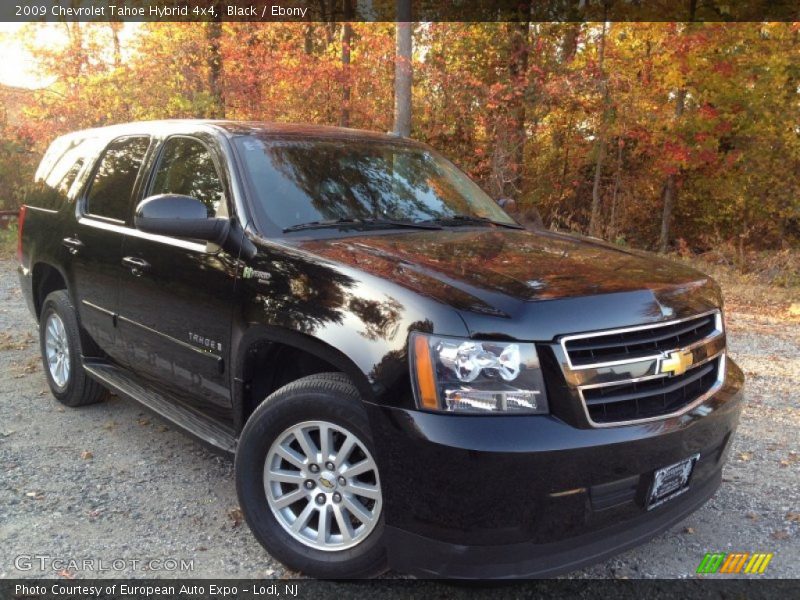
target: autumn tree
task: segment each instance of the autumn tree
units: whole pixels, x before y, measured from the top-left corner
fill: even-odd
[[[29,24],[20,37],[28,42],[47,87],[13,92],[16,103],[0,127],[0,173],[10,206],[19,202],[36,160],[53,137],[66,131],[139,119],[219,117],[348,126],[413,135],[442,151],[497,199],[511,196],[521,210],[537,206],[550,227],[602,236],[638,247],[662,250],[677,246],[701,252],[726,243],[744,253],[747,248],[796,245],[800,237],[800,133],[794,115],[800,114],[800,26],[789,23],[647,23],[643,22],[497,23],[412,23],[408,12],[399,24],[355,22],[343,19],[353,0],[321,0],[321,21],[298,23],[144,23],[128,41],[109,23]],[[39,27],[55,28],[63,44],[33,45]]]

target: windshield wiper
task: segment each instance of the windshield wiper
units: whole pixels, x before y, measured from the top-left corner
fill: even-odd
[[[508,223],[494,220],[484,217],[469,215],[453,215],[424,221],[424,223],[452,224],[487,224],[514,229],[524,229],[524,227],[515,223]]]
[[[311,229],[336,227],[341,226],[354,226],[370,228],[373,227],[396,227],[420,229],[432,229],[436,230],[441,229],[440,225],[434,223],[374,218],[361,219],[357,218],[341,218],[335,219],[315,221],[294,225],[283,229],[284,233],[288,232]]]
[[[347,218],[340,218],[338,219],[321,220],[298,224],[283,228],[283,233],[288,232],[309,229],[331,227],[342,225],[353,224],[357,222],[357,219]]]
[[[400,220],[377,218],[372,218],[370,219],[364,219],[360,222],[370,225],[386,226],[403,227],[421,229],[431,229],[438,230],[443,229],[439,224],[419,221]]]

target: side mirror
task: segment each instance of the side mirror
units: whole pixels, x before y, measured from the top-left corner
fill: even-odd
[[[161,194],[146,198],[137,206],[134,218],[135,227],[142,231],[153,234],[202,240],[223,246],[228,236],[231,227],[229,219],[209,218],[207,214],[207,208],[201,201],[189,196],[173,194]]]

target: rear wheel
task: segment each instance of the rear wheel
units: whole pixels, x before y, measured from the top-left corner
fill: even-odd
[[[236,457],[237,490],[244,514],[256,537],[269,552],[288,566],[312,576],[327,578],[370,577],[385,570],[385,552],[382,542],[383,526],[381,485],[368,425],[358,393],[350,381],[340,374],[329,373],[306,377],[281,388],[264,401],[252,415],[242,433]]]
[[[81,343],[80,331],[76,315],[68,294],[65,290],[58,290],[49,294],[44,301],[40,318],[40,345],[45,373],[52,394],[64,405],[74,407],[91,404],[101,401],[105,394],[105,389],[98,383],[87,376],[83,368],[81,357],[83,353]]]

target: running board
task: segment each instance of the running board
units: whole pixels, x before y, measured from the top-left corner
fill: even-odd
[[[86,360],[83,366],[88,375],[104,386],[136,402],[188,434],[209,446],[213,450],[231,456],[235,455],[236,441],[233,430],[175,401],[153,389],[144,385],[130,372],[120,367],[104,362]]]

